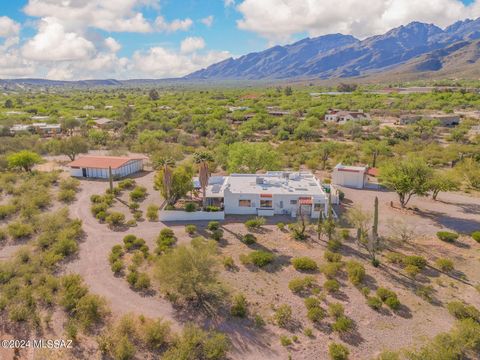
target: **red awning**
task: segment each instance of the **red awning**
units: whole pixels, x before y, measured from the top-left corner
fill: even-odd
[[[379,175],[379,169],[377,168],[370,168],[367,170],[367,174],[374,177],[378,177]]]
[[[311,198],[299,198],[299,204],[302,205],[312,205],[313,202]]]
[[[260,194],[260,197],[263,198],[271,198],[274,196],[271,194]]]

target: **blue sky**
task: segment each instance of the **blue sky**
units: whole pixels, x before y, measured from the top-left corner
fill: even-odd
[[[285,44],[305,37],[340,32],[363,38],[415,20],[434,23],[442,27],[467,17],[476,17],[480,15],[480,0],[369,0],[368,8],[363,0],[61,0],[0,0],[0,78],[35,76],[59,79],[73,79],[99,77],[129,78],[136,77],[167,77],[180,76],[231,56],[238,56],[254,51],[259,51],[276,44]]]

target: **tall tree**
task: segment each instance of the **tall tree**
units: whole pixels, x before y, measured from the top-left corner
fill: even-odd
[[[401,207],[404,208],[408,203],[413,195],[423,196],[427,195],[430,189],[430,182],[434,171],[428,166],[424,160],[412,157],[409,157],[402,160],[388,163],[380,168],[380,181],[388,188],[395,191],[398,195]]]
[[[33,166],[41,162],[42,160],[41,156],[34,152],[26,150],[23,150],[16,153],[11,154],[7,156],[7,163],[9,168],[19,168],[24,170],[27,172],[31,172]]]
[[[213,158],[211,154],[207,152],[198,152],[194,154],[194,158],[195,162],[198,166],[199,176],[200,185],[202,189],[202,204],[204,209],[206,206],[206,187],[208,186],[209,176],[210,178],[209,169],[209,162],[213,162]]]
[[[429,185],[433,200],[437,200],[437,198],[440,192],[445,192],[458,190],[459,186],[458,182],[455,178],[452,171],[446,172],[448,171],[437,171],[434,175],[430,180]]]
[[[174,160],[168,157],[166,157],[161,159],[158,163],[160,166],[162,170],[163,184],[163,189],[165,198],[168,204],[170,202],[172,186],[172,168],[175,164]]]
[[[173,205],[180,199],[184,197],[193,190],[193,181],[192,183],[193,169],[188,166],[183,165],[177,167],[172,170],[171,181],[170,180],[171,185],[168,195],[166,192],[167,188],[164,183],[165,178],[163,173],[165,168],[161,168],[157,173],[154,180],[155,189],[159,190],[161,194],[166,200],[169,205]]]
[[[278,170],[281,168],[280,155],[270,144],[264,143],[242,143],[238,142],[228,146],[227,167],[230,172],[241,172],[245,171],[251,173],[255,173],[260,170]]]
[[[67,155],[71,161],[75,160],[76,156],[79,154],[88,152],[89,148],[88,142],[82,137],[78,136],[74,136],[60,140],[59,145],[58,143],[59,148],[58,150],[60,154]]]
[[[324,170],[326,167],[327,162],[336,149],[337,147],[335,143],[330,141],[328,142],[321,143],[319,149],[320,157],[322,161],[322,169]]]
[[[158,91],[155,89],[151,89],[149,92],[149,96],[150,100],[154,101],[159,100],[160,97]]]
[[[390,153],[388,145],[384,141],[370,140],[371,141],[367,141],[362,144],[362,149],[363,151],[366,155],[371,157],[371,167],[376,167],[377,160],[378,156],[382,155],[386,155]]]

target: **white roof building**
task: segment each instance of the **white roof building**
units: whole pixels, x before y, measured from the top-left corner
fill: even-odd
[[[240,215],[255,215],[262,216],[285,215],[296,217],[300,212],[313,218],[318,218],[321,211],[327,212],[329,196],[318,179],[310,172],[285,172],[279,171],[262,174],[232,174],[228,176],[211,177],[206,192],[207,204],[222,207],[223,206],[225,214]],[[338,198],[332,193],[332,203],[338,203]],[[198,179],[194,180],[194,187],[200,187]]]

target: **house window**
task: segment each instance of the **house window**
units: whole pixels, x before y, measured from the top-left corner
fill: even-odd
[[[322,209],[322,204],[320,203],[315,203],[314,206],[314,211],[317,212],[321,211]]]
[[[261,199],[260,202],[260,208],[270,208],[274,207],[272,205],[272,200],[265,200]]]
[[[239,200],[239,207],[251,207],[251,200]]]
[[[283,209],[284,205],[283,206],[283,201],[280,201],[279,204],[280,209]]]
[[[296,205],[297,204],[297,200],[290,200],[290,204],[292,205]]]

